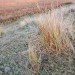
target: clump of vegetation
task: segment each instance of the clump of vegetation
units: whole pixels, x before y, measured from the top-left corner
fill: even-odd
[[[35,51],[31,45],[28,50],[28,55],[30,63],[35,64],[38,62],[37,56]]]
[[[52,50],[56,51],[57,53],[63,51],[61,50],[67,49],[65,50],[72,49],[74,52],[73,44],[72,46],[72,41],[74,38],[74,26],[70,23],[70,19],[71,17],[68,18],[66,23],[63,19],[63,15],[61,12],[62,18],[60,16],[60,21],[59,18],[56,14],[55,12],[50,13],[52,14],[49,13],[44,16],[44,20],[43,18],[37,20],[39,21],[37,22],[42,34],[42,38],[44,38],[44,43],[45,45],[50,47],[49,51]]]
[[[34,73],[38,72],[39,68],[39,62],[36,51],[34,49],[32,46],[29,46],[29,48],[27,52],[28,54],[28,59],[31,66],[31,68]]]
[[[72,55],[75,51],[74,52],[73,41],[75,39],[74,32],[75,31],[74,26],[71,22],[72,17],[70,16],[68,16],[65,20],[64,18],[64,14],[61,13],[60,15],[62,16],[59,18],[56,12],[54,10],[52,11],[50,12],[52,13],[48,12],[48,13],[44,15],[44,19],[43,17],[40,17],[37,21],[38,26],[40,30],[41,38],[43,46],[40,48],[41,52],[40,50],[41,58],[40,65],[38,65],[40,63],[38,63],[37,54],[36,52],[31,46],[28,51],[29,60],[32,66],[33,64],[33,67],[36,63],[37,65],[37,67],[34,67],[34,69],[37,69],[36,72],[37,74],[34,75],[47,75],[45,74],[50,75],[68,75],[69,71],[70,71],[71,74],[73,74],[72,63],[73,65],[73,60]],[[38,70],[37,68],[39,66]]]

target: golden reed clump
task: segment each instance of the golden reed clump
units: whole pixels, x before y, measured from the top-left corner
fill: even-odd
[[[73,45],[72,44],[72,40],[70,39],[74,39],[74,34],[73,36],[74,32],[74,26],[73,26],[71,22],[70,24],[70,19],[73,19],[69,16],[68,18],[65,22],[63,19],[63,15],[61,12],[61,17],[57,16],[57,13],[54,11],[53,11],[50,13],[45,14],[43,18],[41,16],[40,20],[39,18],[37,22],[39,29],[40,29],[42,34],[42,38],[44,38],[44,44],[47,44],[45,45],[50,47],[49,51],[50,50],[53,50],[58,52],[63,50],[66,49],[64,50],[71,49],[74,51]]]

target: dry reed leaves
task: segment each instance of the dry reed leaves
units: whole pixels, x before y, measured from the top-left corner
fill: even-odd
[[[65,24],[66,22],[64,23],[63,19],[63,15],[61,12],[62,18],[62,20],[60,17],[61,20],[58,19],[58,17],[55,12],[52,12],[52,14],[48,13],[49,14],[45,14],[44,18],[38,19],[37,23],[39,27],[39,29],[40,29],[42,34],[42,38],[44,38],[44,45],[45,43],[47,47],[48,45],[51,49],[49,50],[53,50],[52,49],[56,51],[57,52],[61,51],[65,49],[68,50],[66,49],[70,49],[74,50],[71,39],[72,38],[73,40],[74,36],[73,34],[74,32],[73,33],[74,29],[73,31],[74,27],[73,26],[70,22],[70,18],[72,17],[68,17],[68,21],[67,22],[69,22],[69,23]]]

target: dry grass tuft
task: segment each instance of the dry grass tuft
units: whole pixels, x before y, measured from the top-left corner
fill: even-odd
[[[73,35],[74,31],[74,28],[72,24],[71,22],[70,24],[70,17],[71,19],[70,15],[66,21],[63,21],[63,14],[61,13],[62,18],[61,16],[60,19],[56,14],[55,10],[54,12],[50,13],[52,14],[48,13],[44,15],[44,18],[37,19],[39,20],[37,22],[40,29],[42,33],[42,37],[44,38],[44,44],[47,44],[45,45],[50,47],[50,50],[55,50],[53,51],[59,52],[65,49],[72,49],[74,52],[74,49],[72,43],[72,39],[74,39],[74,33]]]
[[[32,46],[29,46],[28,53],[28,55],[30,63],[36,64],[38,62],[37,55],[35,51]]]
[[[39,68],[39,63],[36,52],[32,46],[29,46],[28,53],[28,58],[30,65],[31,63],[31,68],[33,72],[38,72]]]

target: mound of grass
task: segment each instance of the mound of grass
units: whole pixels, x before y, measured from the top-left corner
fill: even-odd
[[[44,16],[44,20],[43,18],[37,20],[39,21],[37,22],[42,34],[42,38],[44,39],[44,43],[45,45],[50,47],[50,50],[52,50],[52,49],[58,53],[63,50],[66,49],[67,51],[68,48],[73,50],[74,52],[73,44],[72,46],[72,41],[74,38],[74,24],[73,26],[70,22],[70,18],[72,17],[68,17],[66,23],[64,20],[63,15],[61,12],[62,18],[60,16],[60,21],[59,18],[56,14],[55,12],[50,13],[52,14],[49,13]]]

